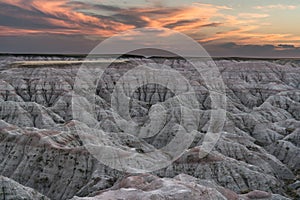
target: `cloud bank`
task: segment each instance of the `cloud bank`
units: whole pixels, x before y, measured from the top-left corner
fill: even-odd
[[[181,32],[186,34],[207,47],[212,55],[217,55],[238,54],[253,55],[260,49],[263,55],[269,55],[268,50],[276,55],[280,53],[286,55],[287,51],[293,55],[299,51],[300,41],[300,36],[294,33],[287,33],[283,31],[266,31],[267,27],[271,27],[273,25],[268,20],[273,16],[267,11],[274,10],[296,10],[297,6],[280,4],[263,6],[259,5],[255,6],[251,12],[243,12],[233,7],[210,4],[192,3],[179,6],[165,5],[161,3],[138,5],[123,6],[116,4],[109,4],[106,0],[98,1],[87,1],[53,0],[49,1],[39,0],[0,0],[0,40],[1,44],[0,51],[5,52],[21,52],[26,51],[38,52],[42,51],[38,44],[43,44],[44,52],[52,52],[87,53],[96,45],[104,39],[120,32],[136,28],[146,27],[161,28],[167,28]],[[28,41],[31,41],[32,45],[28,46]]]

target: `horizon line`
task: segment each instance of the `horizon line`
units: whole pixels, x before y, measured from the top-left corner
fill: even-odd
[[[7,52],[9,53],[0,52],[0,56],[53,56],[64,57],[86,57],[90,55],[93,56],[109,56],[120,55],[118,54],[95,54],[75,53],[15,53]],[[236,56],[232,55],[234,56],[219,56],[201,57],[191,56],[188,58],[203,58],[222,59],[259,59],[278,60],[295,60],[300,59],[300,55],[299,57],[266,57],[246,56]],[[180,56],[171,56],[161,55],[163,56],[157,55],[152,55],[148,56],[136,54],[122,54],[121,56],[135,57],[152,58],[180,58]]]

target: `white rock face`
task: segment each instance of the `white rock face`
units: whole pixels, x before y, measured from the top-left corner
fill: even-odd
[[[33,189],[51,199],[183,199],[291,199],[299,199],[300,156],[300,63],[295,60],[286,61],[276,60],[228,60],[222,59],[216,61],[225,84],[227,97],[226,120],[221,137],[211,153],[202,159],[198,157],[204,137],[207,132],[211,110],[211,100],[203,78],[184,60],[159,58],[155,60],[181,72],[195,89],[199,108],[193,111],[197,134],[189,149],[170,166],[149,174],[129,175],[106,166],[96,160],[86,148],[80,134],[84,133],[76,131],[76,125],[80,124],[87,130],[91,129],[90,124],[73,120],[72,99],[75,79],[79,64],[75,62],[54,64],[45,62],[37,63],[10,64],[15,61],[38,60],[75,60],[79,58],[47,57],[1,57],[0,65],[0,174],[9,178],[8,188],[13,184],[15,189],[8,189],[9,193],[18,199],[25,191],[30,190],[28,199],[38,199],[43,197],[33,195]],[[111,106],[111,95],[119,79],[129,70],[142,63],[150,63],[150,59],[131,58],[125,62],[114,63],[104,73],[96,88],[95,101],[95,113],[91,113],[88,106],[81,109],[90,117],[96,116],[94,120],[98,125],[92,128],[103,130],[111,144],[120,149],[141,153],[148,152],[155,148],[161,148],[168,144],[174,136],[176,125],[180,124],[178,100],[174,100],[174,93],[168,88],[153,84],[148,84],[136,89],[130,97],[130,117],[140,126],[150,124],[151,129],[159,129],[158,133],[146,139],[139,138],[134,134],[136,129],[129,127],[123,128],[116,124]],[[168,116],[157,119],[155,124],[151,124],[150,113],[161,111],[157,105],[165,105]],[[83,95],[79,99],[88,104],[92,101]]]

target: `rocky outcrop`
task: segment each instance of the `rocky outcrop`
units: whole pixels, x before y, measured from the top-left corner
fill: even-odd
[[[197,179],[191,176],[181,174],[173,178],[159,178],[159,177],[147,174],[140,174],[142,175],[128,176],[116,182],[116,184],[108,190],[102,190],[91,195],[91,197],[75,197],[71,200],[100,200],[113,199],[136,200],[150,200],[154,199],[167,200],[182,200],[182,199],[199,200],[252,200],[290,200],[282,196],[258,190],[252,191],[243,195],[239,195],[236,193],[223,187],[219,186],[215,183],[209,180]]]
[[[9,200],[22,200],[26,199],[43,200],[48,200],[50,199],[32,189],[28,187],[26,187],[13,180],[6,177],[0,176],[0,183],[1,187],[0,194],[0,199]]]
[[[126,200],[139,199],[170,199],[174,200],[189,199],[193,200],[210,199],[227,200],[217,189],[209,187],[204,186],[192,181],[192,177],[190,177],[182,175],[174,178],[175,179],[165,178],[160,178],[152,175],[144,174],[142,175],[132,176],[126,177],[118,182],[109,190],[100,192],[93,197],[79,198],[77,197],[73,198],[74,200],[79,199],[122,199]],[[233,199],[237,199],[238,195],[232,192],[233,193],[228,192],[227,195],[232,195]],[[225,189],[223,192],[225,193]]]
[[[79,146],[74,137],[70,135],[69,136],[64,132],[44,130],[32,128],[21,129],[15,126],[9,125],[2,121],[1,124],[1,154],[0,173],[5,176],[10,178],[24,185],[35,189],[41,193],[53,199],[66,199],[71,197],[82,187],[88,182],[93,170],[95,161],[91,155],[83,148]]]

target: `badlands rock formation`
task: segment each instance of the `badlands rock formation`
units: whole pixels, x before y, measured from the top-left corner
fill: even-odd
[[[50,199],[32,189],[24,186],[8,178],[1,176],[0,177],[1,191],[0,193],[1,199],[16,200],[30,199],[43,200],[48,200]]]
[[[199,158],[199,153],[203,152],[201,145],[208,130],[212,107],[208,89],[204,80],[186,60],[159,58],[152,59],[134,58],[123,59],[110,65],[102,75],[95,89],[93,101],[86,96],[76,96],[86,107],[72,107],[72,100],[77,73],[83,58],[67,57],[1,56],[0,61],[0,185],[0,199],[148,199],[214,199],[277,199],[300,199],[300,62],[296,60],[217,59],[216,64],[222,76],[226,91],[226,119],[221,136],[212,151],[203,158]],[[140,126],[152,123],[151,113],[160,112],[159,105],[166,107],[166,117],[156,121],[152,129],[158,129],[157,134],[145,139],[136,136],[134,129],[118,125],[115,116],[115,110],[111,107],[112,94],[120,78],[140,64],[150,64],[154,62],[163,64],[182,73],[195,89],[199,108],[193,110],[196,135],[189,148],[170,165],[150,173],[142,173],[136,174],[123,172],[105,165],[97,160],[87,147],[83,137],[88,132],[101,130],[107,143],[112,147],[140,154],[164,147],[172,140],[180,122],[178,104],[174,91],[157,84],[145,83],[143,87],[136,88],[129,101],[130,118]],[[81,121],[74,117],[74,112],[80,112],[91,118]],[[204,60],[194,60],[194,65],[202,65]],[[92,114],[89,105],[95,105]],[[92,122],[97,125],[93,126],[87,122]],[[91,141],[99,139],[92,137]]]

